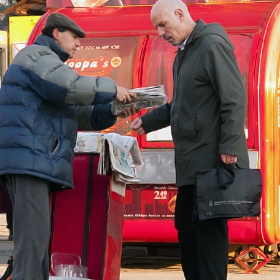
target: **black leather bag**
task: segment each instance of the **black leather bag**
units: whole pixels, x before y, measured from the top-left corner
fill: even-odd
[[[196,187],[199,218],[201,220],[217,218],[236,218],[252,216],[258,216],[260,213],[260,203],[262,191],[262,179],[260,169],[246,169],[240,168],[236,165],[227,165],[222,163],[216,168],[196,172]]]

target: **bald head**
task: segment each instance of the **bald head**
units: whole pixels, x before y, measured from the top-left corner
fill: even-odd
[[[194,28],[195,23],[192,19],[186,6],[181,0],[158,0],[152,8],[151,13],[151,20],[154,26],[158,30],[158,35],[162,37],[174,46],[179,45],[185,41],[185,40],[190,34]]]
[[[188,11],[186,5],[180,0],[158,0],[154,5],[151,11],[151,16],[153,12],[153,11],[157,11],[159,8],[160,10],[166,8],[168,13],[172,14],[174,11],[175,10],[179,8],[186,12]]]

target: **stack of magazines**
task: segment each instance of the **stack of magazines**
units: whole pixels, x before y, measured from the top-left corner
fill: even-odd
[[[137,175],[137,171],[139,172],[143,165],[139,147],[136,138],[128,136],[122,136],[118,134],[114,133],[104,134],[102,144],[98,166],[97,173],[101,175],[106,175],[108,172],[111,164],[112,170],[115,174],[116,181],[127,183],[138,183],[139,179]]]
[[[115,99],[112,103],[112,111],[114,115],[119,115],[123,113],[123,112],[126,108],[130,108],[131,109],[133,107],[138,111],[143,108],[148,108],[157,106],[165,104],[167,100],[167,97],[165,93],[164,86],[160,85],[158,86],[143,87],[139,88],[132,89],[129,91],[136,93],[139,99],[132,98],[132,101],[129,103],[123,103],[116,100]]]

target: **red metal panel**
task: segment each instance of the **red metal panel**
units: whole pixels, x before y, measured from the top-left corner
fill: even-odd
[[[177,232],[175,228],[173,219],[165,220],[146,220],[124,220],[123,225],[123,242],[131,242],[160,243],[177,243],[178,239]]]
[[[64,8],[55,10],[70,17],[74,20],[84,29],[88,36],[96,36],[96,34],[107,36],[113,32],[116,37],[121,34],[126,35],[144,33],[153,34],[157,33],[150,20],[150,14],[151,6],[141,6],[139,7],[105,7],[87,8]],[[200,4],[188,5],[189,10],[195,21],[200,18],[207,22],[211,22],[215,21],[220,23],[228,30],[234,30],[239,31],[243,30],[256,32],[262,28],[263,22],[264,19],[272,8],[277,5],[277,2],[256,2],[252,3],[214,4]],[[39,21],[38,26],[43,27],[47,14],[44,14]],[[37,34],[33,33],[29,41],[34,41],[34,35],[38,35],[41,30],[36,30]],[[131,15],[133,15],[133,20],[131,20]]]
[[[73,168],[74,168],[74,178],[75,190],[70,190],[58,193],[55,200],[55,210],[53,214],[53,222],[52,241],[50,245],[51,252],[66,253],[79,255],[82,260],[82,264],[88,267],[88,277],[92,279],[109,280],[118,280],[120,273],[121,256],[122,248],[122,230],[124,210],[124,192],[125,186],[121,187],[123,190],[123,195],[116,192],[111,179],[107,176],[101,176],[96,173],[99,159],[98,155],[82,155],[80,154],[75,156]],[[90,160],[93,156],[93,161]]]
[[[113,181],[113,175],[110,178],[110,186],[108,206],[107,215],[107,224],[105,244],[104,273],[102,279],[107,280],[119,280],[120,274],[121,263],[122,249],[122,233],[123,221],[125,202],[125,185],[117,182]]]
[[[265,24],[261,34],[262,43],[260,47],[260,58],[258,82],[259,106],[259,139],[261,155],[260,160],[260,166],[262,171],[264,187],[262,203],[263,209],[261,214],[262,230],[262,237],[266,242],[271,244],[279,241],[280,237],[280,216],[279,212],[280,206],[280,195],[279,191],[280,181],[280,131],[280,73],[280,43],[279,39],[280,17],[280,5],[272,12],[274,12]]]
[[[76,254],[82,257],[83,251],[85,217],[87,189],[88,178],[89,160],[89,156],[77,156],[74,161],[74,180],[75,190],[69,190],[57,193],[55,201],[55,211],[53,215],[54,220],[53,224],[52,241],[51,253],[55,252]]]
[[[108,186],[109,180],[107,176],[102,176],[97,174],[97,169],[99,157],[95,156],[93,161],[92,178],[92,183],[90,197],[89,222],[89,229],[86,246],[87,246],[86,259],[86,264],[89,268],[89,278],[96,279],[102,279],[101,277],[103,272],[104,254],[104,246],[106,230],[107,218],[107,212],[108,190]]]
[[[175,212],[174,204],[177,192],[177,188],[173,185],[127,185],[126,192],[126,198],[123,232],[123,242],[166,242],[171,243],[178,242],[177,233],[174,227],[174,210]]]
[[[259,220],[255,218],[249,218],[247,219],[241,219],[229,220],[228,223],[230,242],[230,243],[235,244],[242,244],[259,245],[263,245],[263,241],[258,231],[258,226]]]

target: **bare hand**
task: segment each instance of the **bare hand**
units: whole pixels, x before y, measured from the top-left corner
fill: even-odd
[[[129,106],[129,108],[125,108],[125,109],[122,114],[118,115],[118,117],[123,118],[125,118],[132,115],[137,113],[136,109],[135,108],[135,107],[130,108]]]
[[[137,133],[141,135],[144,135],[145,133],[145,132],[141,118],[136,118],[131,124],[131,129],[135,131]]]
[[[237,156],[229,155],[221,154],[221,160],[226,164],[235,164],[237,161]]]
[[[131,99],[132,97],[138,100],[139,99],[137,95],[134,93],[130,91],[126,88],[119,86],[117,86],[117,91],[116,100],[123,103],[130,103],[132,99]]]

